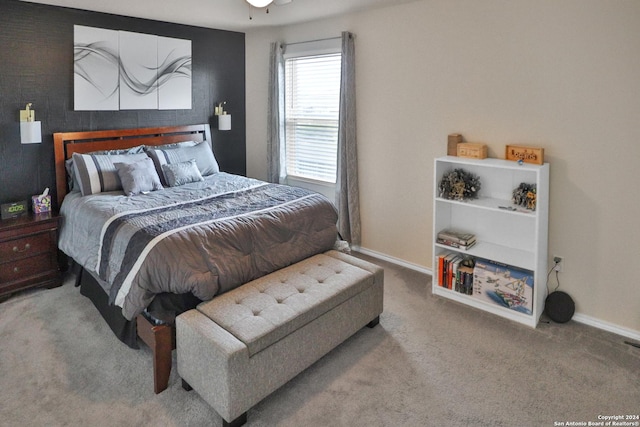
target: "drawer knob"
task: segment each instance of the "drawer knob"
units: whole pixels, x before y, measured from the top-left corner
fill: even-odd
[[[18,267],[14,267],[13,270],[14,273],[18,273],[19,272],[19,268]]]
[[[28,243],[27,242],[22,250],[21,250],[16,246],[13,247],[13,252],[24,252],[30,249],[30,244]]]

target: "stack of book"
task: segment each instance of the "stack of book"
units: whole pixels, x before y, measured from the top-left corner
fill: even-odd
[[[460,249],[466,250],[472,247],[476,242],[476,236],[471,233],[463,232],[451,229],[447,229],[440,231],[437,235],[437,243],[455,248]]]
[[[472,295],[473,291],[473,276],[474,268],[468,264],[474,265],[472,260],[471,264],[468,260],[474,259],[455,253],[443,253],[436,256],[435,263],[435,271],[434,280],[437,280],[438,286],[453,290],[468,295]]]

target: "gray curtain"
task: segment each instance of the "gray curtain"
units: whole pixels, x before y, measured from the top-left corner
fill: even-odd
[[[336,200],[339,217],[338,222],[338,229],[343,239],[354,245],[360,245],[361,239],[358,175],[356,125],[355,62],[354,35],[348,32],[342,32],[342,60],[340,98],[339,129],[338,134],[338,172],[336,188]]]
[[[268,150],[267,154],[268,168],[268,181],[275,183],[283,182],[284,178],[284,167],[280,166],[284,164],[284,150],[282,146],[284,139],[284,103],[283,99],[284,95],[284,61],[283,56],[286,45],[276,42],[271,44],[270,59],[269,92],[268,97],[268,139],[267,144]]]

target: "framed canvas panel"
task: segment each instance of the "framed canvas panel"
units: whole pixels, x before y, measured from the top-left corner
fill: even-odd
[[[117,31],[74,25],[74,110],[79,111],[110,110],[119,110],[119,35]]]
[[[130,32],[120,31],[120,105],[120,110],[145,109],[158,109],[158,75],[157,36]]]
[[[191,41],[179,39],[162,37],[158,37],[158,105],[159,109],[192,109],[192,56]]]

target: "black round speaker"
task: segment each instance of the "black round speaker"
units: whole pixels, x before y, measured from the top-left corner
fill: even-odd
[[[560,291],[554,291],[547,296],[545,303],[545,312],[550,319],[558,323],[566,323],[571,319],[575,311],[575,304],[572,298],[567,293]]]

